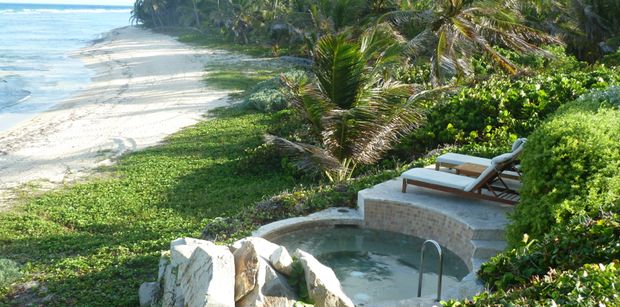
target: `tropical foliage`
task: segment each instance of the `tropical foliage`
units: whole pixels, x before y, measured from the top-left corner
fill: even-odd
[[[617,87],[604,91],[593,91],[564,106],[546,123],[529,137],[523,157],[524,181],[523,199],[511,217],[513,221],[509,229],[509,237],[514,248],[495,257],[483,265],[478,274],[494,292],[483,292],[471,301],[447,302],[449,306],[475,305],[480,306],[512,304],[523,305],[544,305],[615,306],[620,302],[617,292],[620,281],[617,262],[620,257],[620,215],[620,177],[617,171],[620,161],[617,132],[620,115],[618,108]]]
[[[505,76],[494,76],[477,84],[462,89],[454,94],[444,96],[440,103],[432,104],[426,112],[426,123],[401,140],[393,153],[404,159],[410,158],[412,154],[421,155],[440,146],[451,144],[461,145],[474,143],[498,145],[518,137],[529,135],[562,105],[574,100],[591,89],[604,89],[611,85],[620,84],[619,73],[614,69],[600,67],[596,69],[581,68],[578,70],[542,72],[534,76],[524,76],[517,79]],[[580,102],[585,103],[583,98]]]
[[[619,45],[620,22],[616,18],[620,12],[620,3],[616,0],[514,0],[508,1],[486,0],[449,0],[433,1],[387,0],[281,0],[277,1],[257,0],[136,0],[132,16],[135,21],[151,27],[174,26],[188,27],[213,35],[223,35],[239,43],[264,43],[280,48],[284,45],[290,50],[310,52],[320,36],[351,30],[357,33],[380,20],[388,20],[395,23],[398,30],[409,39],[412,54],[417,56],[434,57],[434,72],[436,76],[470,73],[469,56],[477,54],[486,55],[506,71],[513,72],[519,68],[497,51],[497,47],[508,48],[523,52],[545,53],[538,43],[555,43],[559,37],[568,46],[568,50],[583,60],[594,61],[614,52]]]
[[[528,23],[535,27],[547,32],[561,36],[568,46],[568,50],[582,60],[593,62],[601,58],[606,54],[612,53],[619,47],[620,29],[620,23],[617,17],[620,12],[620,2],[616,0],[572,0],[568,1],[512,1],[516,6],[528,16]]]
[[[518,73],[518,67],[493,46],[500,46],[514,50],[522,54],[529,53],[544,56],[551,56],[548,52],[539,46],[543,44],[560,43],[556,38],[543,32],[527,26],[523,23],[523,19],[518,10],[509,10],[504,3],[489,1],[448,0],[436,1],[429,9],[408,11],[398,10],[386,15],[381,19],[388,19],[398,26],[409,23],[425,25],[423,29],[408,41],[407,52],[414,57],[430,55],[431,59],[431,80],[433,84],[438,84],[446,77],[459,77],[471,75],[474,71],[472,60],[475,56],[484,56],[510,74]]]
[[[422,113],[411,96],[414,92],[412,86],[393,80],[386,69],[400,61],[400,48],[395,38],[381,28],[376,28],[365,33],[355,42],[342,35],[326,35],[321,38],[315,51],[314,80],[307,78],[296,83],[286,78],[284,80],[290,89],[292,105],[307,126],[317,144],[309,144],[295,143],[279,137],[268,136],[268,140],[282,148],[295,157],[300,168],[308,170],[322,170],[331,181],[342,181],[350,178],[357,164],[370,164],[379,160],[384,152],[405,133],[409,132],[422,121]]]
[[[24,290],[13,283],[37,279],[43,285],[33,293],[51,305],[137,304],[136,290],[142,281],[153,279],[160,249],[178,236],[197,236],[222,242],[248,235],[258,226],[284,218],[308,214],[332,206],[355,207],[357,191],[397,176],[406,168],[428,165],[439,152],[452,151],[487,156],[504,152],[512,138],[530,137],[523,158],[523,200],[515,209],[508,232],[511,248],[483,265],[479,275],[489,288],[471,301],[450,301],[447,305],[618,305],[619,260],[620,140],[619,89],[588,91],[619,84],[620,74],[616,68],[592,64],[604,58],[605,63],[620,63],[618,0],[419,0],[136,0],[132,20],[150,28],[180,27],[189,31],[184,40],[240,50],[307,57],[295,62],[310,63],[311,68],[272,78],[281,69],[210,65],[205,81],[218,89],[237,91],[245,106],[215,112],[216,119],[187,129],[169,138],[164,145],[122,157],[108,174],[41,195],[27,197],[17,211],[2,214],[0,221],[0,252],[5,259],[0,259],[0,305],[19,305]],[[330,184],[294,171],[290,165],[331,178]],[[442,92],[444,83],[450,83],[450,91]]]

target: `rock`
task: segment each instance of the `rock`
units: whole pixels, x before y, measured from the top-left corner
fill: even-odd
[[[157,302],[159,294],[159,283],[155,282],[145,282],[140,286],[139,291],[139,302],[140,306],[155,306]]]
[[[183,267],[179,266],[178,274],[180,287],[184,294],[184,302],[185,306],[192,307],[212,306],[214,307],[235,306],[234,294],[235,284],[235,269],[233,257],[229,250],[226,246],[220,246],[212,244],[201,244],[196,247],[190,259],[189,263]]]
[[[162,297],[161,302],[163,306],[234,306],[234,265],[231,252],[224,246],[218,246],[211,242],[190,238],[181,238],[171,242],[170,254],[164,253],[160,260],[158,281],[161,282]],[[226,290],[227,285],[230,289]],[[227,294],[230,298],[226,299]]]
[[[237,302],[237,307],[292,307],[297,299],[297,296],[289,285],[285,276],[279,273],[264,259],[259,257],[258,259],[256,281],[255,287],[246,295]]]
[[[178,266],[173,266],[171,259],[170,254],[166,254],[168,255],[163,255],[160,259],[160,267],[163,266],[164,268],[161,280],[160,279],[162,295],[161,300],[162,306],[183,306],[184,303],[182,294],[177,283],[177,278]]]
[[[162,284],[163,288],[162,306],[183,306],[185,303],[183,290],[180,286],[180,276],[178,272],[185,269],[189,264],[191,256],[199,245],[208,245],[210,242],[188,238],[180,238],[171,242],[170,247],[170,255],[168,259],[160,259],[160,268],[162,261],[167,264],[164,270],[164,276]]]
[[[240,248],[247,242],[251,242],[255,246],[259,256],[263,257],[267,260],[269,260],[271,256],[280,246],[260,237],[248,237],[237,241],[233,243],[231,247],[235,250]]]
[[[332,269],[322,264],[311,255],[298,249],[295,253],[296,256],[300,261],[305,272],[306,281],[310,298],[314,303],[316,307],[354,307],[354,305],[350,298],[347,297],[342,290],[340,283]]]
[[[286,275],[290,275],[292,268],[293,259],[292,258],[285,247],[281,246],[270,256],[270,262],[277,271]]]
[[[175,246],[180,246],[185,245],[196,246],[205,244],[209,244],[213,245],[213,243],[209,241],[192,238],[184,237],[186,238],[179,238],[175,240],[171,241],[170,246],[171,251]]]
[[[157,281],[142,284],[139,291],[140,306],[154,306],[159,305],[169,307],[235,306],[248,307],[290,307],[296,303],[297,295],[289,285],[285,274],[291,274],[293,260],[285,248],[261,238],[250,237],[238,241],[232,246],[219,246],[211,242],[192,238],[181,238],[171,242],[169,252],[163,252],[159,264]],[[332,302],[336,299],[319,301]],[[335,306],[350,306],[343,304]],[[329,294],[333,292],[322,291]],[[332,271],[326,268],[335,276]]]
[[[255,288],[259,265],[259,257],[253,242],[248,240],[244,240],[239,243],[234,253],[235,275],[235,301],[239,300],[245,296]]]
[[[264,239],[255,237],[249,237],[238,241],[233,244],[232,247],[234,249],[235,269],[236,276],[235,281],[235,301],[237,301],[253,290],[256,284],[259,265],[259,257],[268,262],[274,252],[279,248],[279,246]]]
[[[171,259],[170,252],[168,251],[165,251],[161,252],[160,260],[158,266],[158,276],[157,280],[158,282],[162,282],[166,268],[170,262],[170,257]]]

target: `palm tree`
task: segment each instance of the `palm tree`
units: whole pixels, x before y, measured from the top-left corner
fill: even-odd
[[[350,41],[343,35],[325,35],[319,40],[314,53],[314,68],[315,80],[307,79],[297,82],[282,78],[292,92],[291,102],[294,108],[308,126],[317,141],[316,145],[297,143],[275,136],[266,136],[267,141],[276,145],[296,160],[299,168],[309,171],[321,171],[332,181],[349,180],[357,164],[370,164],[376,162],[381,156],[399,137],[415,128],[424,119],[420,110],[414,103],[415,99],[408,99],[414,92],[413,87],[393,80],[387,73],[387,68],[400,62],[401,47],[392,33],[384,28],[376,28],[366,32],[356,41]]]
[[[199,30],[202,24],[202,20],[203,12],[200,6],[203,0],[187,0],[177,8],[177,13],[180,24],[189,27],[193,26]]]
[[[149,26],[156,27],[168,25],[162,17],[166,15],[167,8],[167,4],[165,0],[138,0],[134,3],[134,7],[131,13],[131,18],[132,22],[135,21],[140,22]]]
[[[485,56],[508,73],[513,74],[518,73],[518,67],[508,59],[500,54],[494,47],[498,46],[516,51],[520,53],[532,53],[544,56],[551,55],[539,46],[543,44],[560,43],[558,39],[543,32],[524,25],[518,11],[512,10],[502,1],[448,0],[438,0],[433,3],[430,8],[422,9],[408,9],[392,12],[383,16],[379,22],[387,20],[398,27],[406,23],[415,22],[426,25],[424,29],[408,41],[407,52],[414,57],[425,55],[431,55],[431,81],[436,85],[444,82],[447,77],[460,77],[471,75],[473,71],[471,60],[474,56]]]

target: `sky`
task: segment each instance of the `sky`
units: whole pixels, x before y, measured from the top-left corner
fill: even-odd
[[[0,0],[0,3],[24,3],[54,4],[73,4],[94,5],[119,5],[132,6],[135,0]]]

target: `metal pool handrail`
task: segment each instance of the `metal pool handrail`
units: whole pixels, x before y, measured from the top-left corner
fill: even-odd
[[[439,257],[439,275],[438,282],[437,297],[436,301],[440,301],[441,299],[442,280],[443,270],[443,253],[439,243],[434,240],[426,240],[423,244],[421,250],[421,258],[419,270],[419,280],[417,296],[421,297],[422,288],[423,274],[424,256],[426,244],[430,243],[434,245],[438,253]]]

